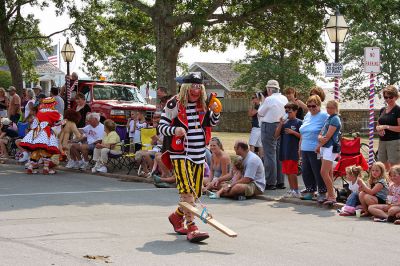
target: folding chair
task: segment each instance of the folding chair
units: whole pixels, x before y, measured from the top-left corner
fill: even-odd
[[[360,137],[356,137],[352,138],[342,138],[341,143],[341,150],[338,161],[334,169],[333,173],[335,179],[341,176],[343,188],[342,190],[335,188],[337,192],[337,201],[345,202],[349,194],[350,190],[348,189],[349,185],[345,179],[343,178],[346,174],[346,167],[353,165],[361,166],[364,171],[368,170],[368,164],[363,156],[360,151],[361,149],[361,141]]]
[[[111,166],[111,171],[115,170],[115,168],[129,167],[128,166],[130,162],[127,160],[127,156],[126,152],[128,151],[129,153],[129,144],[126,144],[127,136],[127,131],[126,126],[122,125],[117,125],[116,127],[116,131],[120,138],[120,143],[116,144],[121,146],[121,154],[114,154],[110,152],[109,152],[108,156],[108,160],[107,164]]]
[[[142,128],[140,132],[141,132],[141,143],[142,147],[141,150],[145,150],[149,151],[152,150],[153,147],[152,142],[152,137],[157,134],[157,132],[156,128]],[[129,175],[132,170],[136,165],[136,163],[134,163],[129,166],[127,175],[128,174]],[[139,164],[138,173],[139,173],[141,169],[140,168],[141,162],[139,162]]]

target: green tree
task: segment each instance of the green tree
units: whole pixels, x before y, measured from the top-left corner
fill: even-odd
[[[283,6],[276,8],[274,14],[271,14],[266,20],[260,17],[246,23],[247,27],[242,29],[237,28],[232,35],[241,38],[241,36],[246,36],[245,42],[248,48],[259,52],[255,55],[248,56],[244,61],[237,65],[237,69],[241,74],[240,78],[237,80],[236,85],[250,91],[260,91],[264,90],[266,84],[269,79],[275,79],[279,81],[281,89],[289,86],[294,87],[303,95],[307,94],[310,87],[316,83],[308,77],[317,76],[317,72],[315,68],[315,62],[326,60],[324,53],[324,43],[320,37],[320,33],[323,28],[324,11],[322,7],[318,8],[317,7],[311,8],[306,5],[297,5],[293,6]],[[273,26],[273,30],[269,29]]]
[[[364,47],[379,47],[381,54],[381,72],[376,77],[376,88],[379,93],[386,85],[393,84],[399,84],[400,76],[400,62],[398,59],[400,56],[400,45],[399,41],[400,37],[400,2],[396,0],[369,0],[367,1],[345,1],[344,5],[344,11],[350,23],[350,33],[344,45],[341,61],[345,64],[345,68],[342,87],[343,87],[343,96],[347,99],[357,99],[364,100],[368,99],[369,89],[368,74],[364,73],[363,65],[364,51]]]
[[[264,91],[266,83],[270,79],[274,79],[278,81],[282,89],[288,87],[295,87],[301,95],[306,95],[309,90],[316,83],[308,77],[307,73],[303,72],[300,66],[299,61],[292,57],[281,54],[273,54],[275,55],[262,56],[258,55],[254,56],[249,56],[245,59],[251,62],[246,64],[247,63],[240,62],[235,65],[235,70],[241,74],[235,83],[235,86],[244,90],[250,93],[260,91]]]
[[[6,71],[0,71],[0,87],[6,88],[6,89],[10,86],[12,85],[12,81],[10,72]]]
[[[151,20],[141,12],[117,1],[107,1],[105,2],[90,0],[84,8],[78,8],[74,5],[70,10],[71,16],[76,19],[73,29],[73,33],[77,36],[77,43],[84,48],[84,66],[89,74],[94,77],[98,77],[103,72],[109,72],[112,79],[128,82],[134,82],[141,84],[147,81],[154,81],[156,76],[155,71],[155,58],[154,39],[151,33]]]
[[[153,35],[156,50],[157,84],[168,87],[171,92],[174,92],[175,84],[176,69],[178,61],[178,56],[181,48],[189,43],[200,44],[203,49],[223,49],[228,44],[233,42],[231,36],[236,29],[242,29],[247,27],[246,23],[254,19],[260,19],[269,20],[271,14],[274,14],[281,7],[290,7],[299,6],[297,1],[284,0],[280,1],[270,0],[245,0],[241,1],[231,0],[210,0],[188,1],[166,0],[155,0],[154,4],[148,4],[138,0],[119,0],[128,4],[134,9],[139,10],[151,20],[151,31],[144,31]],[[317,1],[307,0],[302,2],[301,6],[305,8],[314,9],[321,11],[327,1]],[[266,30],[268,34],[274,35],[276,24],[271,22],[270,27]],[[242,35],[235,39],[237,42],[246,38],[246,35]],[[300,15],[293,12],[290,14],[296,16]],[[286,16],[286,13],[280,13],[281,16]]]
[[[28,1],[24,0],[0,0],[0,45],[10,71],[13,84],[17,89],[20,94],[23,86],[23,73],[27,79],[35,76],[33,65],[35,57],[35,47],[48,47],[48,39],[41,35],[39,29],[39,20],[34,18],[34,14],[30,13],[24,16],[21,12],[21,9],[28,5],[43,8],[47,6],[47,1],[32,0]]]

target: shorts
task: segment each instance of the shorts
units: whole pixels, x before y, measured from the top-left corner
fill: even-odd
[[[386,204],[386,200],[381,199],[383,198],[377,197],[376,197],[378,201],[378,204]]]
[[[14,114],[16,115],[11,115],[10,118],[10,120],[16,124],[18,123],[16,122],[18,122],[20,118],[20,114]]]
[[[333,145],[329,147],[321,147],[320,149],[321,159],[332,162],[337,158],[338,154],[339,153],[334,153],[332,152],[333,148]]]
[[[256,185],[254,182],[250,182],[252,183],[244,184],[245,186],[246,184],[245,192],[245,196],[248,197],[259,195],[263,193]]]
[[[282,173],[287,175],[296,174],[297,176],[298,170],[298,161],[292,160],[283,160],[282,163]]]
[[[180,194],[196,194],[199,199],[202,194],[202,190],[204,174],[204,164],[197,164],[189,160],[181,159],[172,159],[171,161],[174,171],[176,178],[177,188]]]
[[[86,144],[88,145],[88,150],[91,152],[93,152],[95,148],[96,144],[94,143],[90,144]]]
[[[261,136],[261,128],[257,127],[253,127],[251,130],[249,141],[249,145],[256,147],[262,147]]]
[[[384,162],[382,163],[388,162],[392,164],[396,164],[400,163],[400,140],[384,141],[379,140],[378,155],[378,161]]]

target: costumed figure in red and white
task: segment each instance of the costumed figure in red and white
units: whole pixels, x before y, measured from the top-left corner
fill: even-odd
[[[51,167],[51,158],[53,155],[60,154],[59,146],[59,142],[55,134],[51,128],[60,124],[63,116],[55,109],[56,101],[52,96],[44,99],[40,102],[38,111],[31,126],[31,129],[23,139],[19,146],[31,152],[30,159],[28,163],[27,172],[28,174],[37,173],[38,162],[41,158],[44,164],[43,169],[43,174],[53,174],[56,172]]]
[[[194,206],[196,199],[200,198],[202,191],[204,173],[205,155],[205,149],[211,137],[211,127],[218,123],[220,115],[216,105],[206,106],[207,95],[200,74],[193,73],[183,78],[183,82],[179,94],[171,98],[167,103],[163,111],[158,128],[159,132],[164,135],[164,152],[162,156],[163,161],[166,166],[173,169],[176,178],[177,188],[180,195],[180,201],[189,203]],[[194,221],[194,216],[191,212],[179,207],[168,217],[176,233],[187,235],[187,240],[191,242],[199,242],[209,237],[208,233],[204,232],[200,232]]]

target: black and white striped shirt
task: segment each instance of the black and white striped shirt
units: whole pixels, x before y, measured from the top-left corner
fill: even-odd
[[[186,136],[184,140],[184,148],[185,152],[182,154],[171,154],[170,157],[172,159],[182,159],[186,158],[197,164],[205,163],[205,134],[201,126],[198,113],[196,110],[196,103],[188,103],[186,108],[186,112],[188,123],[188,131]],[[166,109],[164,109],[161,118],[158,128],[159,128],[160,133],[166,136],[170,136],[174,135],[176,127],[170,125],[172,121],[166,113]],[[214,126],[218,123],[220,114],[217,115],[212,112],[210,114],[210,125]]]

